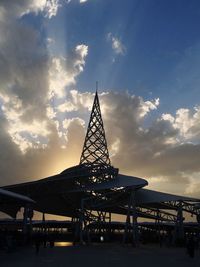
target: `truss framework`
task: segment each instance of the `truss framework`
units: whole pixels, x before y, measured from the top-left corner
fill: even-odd
[[[193,215],[198,215],[200,214],[200,210],[199,207],[195,206],[195,204],[192,204],[185,201],[171,201],[163,203],[167,207],[172,208],[178,210],[180,207],[181,205],[182,210],[189,213]]]
[[[91,231],[90,227],[91,223],[96,223],[97,229],[96,227],[97,232],[102,230],[102,234],[106,229],[106,220],[110,220],[110,215],[113,207],[118,207],[122,213],[122,214],[126,215],[126,221],[124,230],[123,243],[132,242],[133,245],[137,246],[138,240],[138,229],[137,218],[140,217],[154,219],[157,227],[157,232],[160,238],[160,228],[163,222],[172,222],[174,226],[174,232],[176,240],[180,240],[184,238],[184,228],[183,223],[184,219],[183,214],[183,210],[191,214],[198,215],[200,214],[199,211],[195,205],[182,201],[176,201],[162,202],[162,205],[169,209],[177,212],[176,214],[168,212],[164,210],[158,208],[148,207],[141,207],[135,205],[135,190],[132,188],[124,188],[119,190],[110,190],[100,194],[96,193],[95,195],[82,199],[82,207],[80,211],[81,225],[80,238],[83,242],[83,236],[87,237],[88,242],[89,240],[89,236]]]
[[[108,151],[104,128],[100,107],[99,100],[97,92],[96,92],[95,96],[92,110],[90,118],[83,148],[80,160],[80,164],[91,164],[109,165],[111,164]]]

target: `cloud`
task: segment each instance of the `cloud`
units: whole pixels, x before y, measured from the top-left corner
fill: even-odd
[[[5,20],[21,17],[26,14],[33,13],[38,14],[39,12],[43,12],[46,17],[50,18],[56,15],[58,10],[58,9],[61,5],[58,0],[26,0],[10,1],[2,0],[0,4],[0,18],[4,20],[7,19]]]
[[[46,0],[46,3],[44,9],[45,12],[47,17],[50,18],[54,16],[56,16],[57,12],[59,7],[61,7],[61,4],[59,4],[59,0]]]
[[[5,36],[0,39],[0,92],[1,110],[3,115],[7,122],[6,126],[6,130],[12,141],[19,146],[24,153],[26,149],[40,146],[43,147],[43,145],[40,141],[41,138],[46,138],[48,134],[48,124],[46,114],[46,108],[48,88],[48,71],[49,59],[46,47],[44,43],[40,32],[20,22],[17,18],[28,12],[39,10],[40,1],[1,1],[0,8],[1,19],[0,36]],[[37,126],[40,124],[43,128]]]
[[[89,0],[79,0],[79,3],[82,4],[87,2]],[[69,4],[69,3],[73,1],[71,0],[67,0],[66,2]]]
[[[13,141],[6,131],[6,122],[1,119],[0,148],[4,151],[1,155],[0,160],[0,172],[1,176],[0,183],[2,185],[6,185],[14,183],[18,183],[38,179],[52,175],[62,171],[65,167],[76,165],[79,161],[80,155],[83,142],[84,134],[84,130],[82,126],[79,122],[75,120],[74,122],[69,125],[67,135],[68,142],[65,143],[64,149],[60,141],[57,131],[52,124],[51,133],[49,137],[48,146],[35,148],[31,147],[25,152],[27,153],[22,154],[17,145]]]
[[[101,96],[102,109],[104,117],[105,126],[112,157],[112,162],[114,166],[118,166],[120,170],[128,174],[144,177],[148,178],[151,185],[151,179],[161,178],[162,182],[157,185],[157,189],[170,191],[170,187],[175,192],[180,194],[185,192],[191,182],[191,175],[200,171],[199,161],[200,153],[200,143],[197,139],[198,131],[192,129],[195,124],[199,125],[198,116],[198,110],[196,107],[194,113],[190,115],[189,120],[192,120],[192,123],[185,122],[188,126],[187,131],[191,133],[186,139],[182,139],[182,127],[178,127],[174,125],[174,120],[166,120],[165,116],[156,119],[150,126],[146,127],[143,119],[147,119],[153,110],[158,108],[159,100],[155,100],[145,101],[140,97],[125,94],[109,93]],[[168,114],[169,119],[174,116]],[[192,142],[194,139],[194,132],[196,143]],[[177,111],[177,117],[181,113]]]
[[[112,48],[115,53],[119,55],[124,55],[126,51],[126,48],[122,43],[120,39],[114,36],[113,35],[111,32],[107,34],[107,40],[111,42]]]
[[[20,18],[26,14],[33,13],[36,15],[41,11],[41,15],[50,17],[56,14],[59,1],[1,1],[0,6],[0,18],[1,22],[0,31],[0,48],[0,96],[1,118],[0,125],[2,133],[0,137],[0,147],[7,150],[0,158],[2,166],[1,174],[4,179],[1,184],[23,180],[26,177],[40,177],[46,172],[34,170],[30,165],[38,163],[38,155],[42,161],[46,161],[45,157],[49,159],[53,154],[50,156],[46,154],[52,149],[64,156],[63,147],[63,140],[59,140],[60,129],[56,126],[59,122],[56,117],[56,112],[49,96],[52,91],[52,84],[55,85],[54,90],[54,99],[62,93],[64,95],[65,87],[71,84],[76,85],[75,77],[84,70],[83,69],[88,51],[88,47],[83,44],[79,44],[72,51],[67,54],[67,58],[51,57],[47,51],[46,42],[40,31],[28,25],[21,23]],[[77,121],[73,121],[74,126],[69,126],[67,133],[63,134],[65,147],[70,147],[67,143],[72,129],[78,129],[80,134],[84,125],[78,125]],[[12,171],[8,169],[11,161],[13,164]],[[58,81],[63,79],[61,85]],[[54,71],[54,76],[51,75],[53,69]],[[77,135],[73,134],[71,138]]]
[[[50,68],[49,67],[50,87],[49,93],[50,99],[52,96],[63,97],[65,94],[65,87],[75,84],[75,80],[78,75],[82,72],[85,64],[85,59],[88,53],[88,46],[84,45],[85,44],[80,44],[75,47],[75,48],[66,58],[62,57],[54,57],[52,58]]]
[[[73,118],[71,119],[65,119],[63,122],[63,127],[64,129],[68,129],[72,123],[76,121],[76,123],[78,123],[82,126],[86,125],[85,124],[85,121],[79,118]]]
[[[60,112],[69,112],[76,111],[78,110],[76,105],[73,104],[73,103],[69,101],[65,101],[65,102],[57,107],[57,110]]]
[[[70,53],[69,53],[67,58],[61,58],[57,57],[49,58],[45,57],[42,59],[36,54],[41,52],[40,47],[36,45],[35,50],[34,48],[35,53],[24,54],[23,65],[19,60],[14,57],[14,50],[13,53],[13,61],[9,62],[8,68],[12,68],[11,76],[5,72],[2,78],[2,93],[0,94],[0,98],[2,101],[2,110],[5,117],[8,121],[8,132],[15,143],[18,144],[22,152],[24,152],[30,148],[36,148],[39,146],[45,147],[40,140],[47,142],[48,136],[50,132],[49,128],[53,121],[48,120],[56,117],[57,112],[72,111],[77,108],[69,102],[61,105],[56,105],[56,99],[61,99],[65,96],[67,87],[76,83],[75,79],[83,70],[85,63],[85,58],[88,52],[88,47],[82,44],[76,46],[74,50]],[[6,54],[11,54],[8,46],[6,49]],[[54,103],[53,106],[51,102],[51,98]],[[32,127],[28,127],[30,123]],[[37,55],[39,59],[37,62]]]
[[[54,121],[49,120],[56,117],[56,112],[52,106],[51,99],[52,93],[54,96],[54,102],[56,97],[60,97],[65,95],[65,88],[71,84],[75,85],[75,79],[78,74],[82,72],[88,51],[88,47],[83,44],[79,44],[72,51],[67,54],[67,58],[61,57],[50,57],[43,34],[38,30],[20,21],[21,17],[26,14],[33,13],[37,15],[40,11],[43,16],[51,17],[55,15],[60,4],[57,0],[45,1],[32,0],[26,1],[21,0],[19,1],[1,1],[0,6],[0,17],[1,21],[0,32],[0,36],[5,36],[0,39],[0,97],[2,113],[7,122],[6,126],[6,130],[13,143],[19,147],[20,151],[24,153],[31,149],[44,149],[49,140],[49,138]],[[53,42],[52,37],[48,42]]]
[[[62,103],[57,106],[56,110],[60,112],[70,112],[75,111],[79,113],[87,113],[88,115],[88,111],[90,111],[92,107],[93,100],[94,94],[89,92],[81,93],[79,91],[75,90],[69,90],[67,95],[67,99]]]
[[[200,194],[200,181],[199,183],[200,172],[194,172],[191,176],[191,181],[186,190],[187,195],[188,194],[191,194],[198,198],[199,198]]]
[[[194,142],[199,143],[200,141],[200,106],[197,106],[192,109],[190,110],[191,109],[182,108],[177,110],[175,116],[173,116],[169,114],[163,114],[162,117],[164,120],[168,121],[172,124],[175,129],[179,130],[179,139],[185,142],[186,141]]]

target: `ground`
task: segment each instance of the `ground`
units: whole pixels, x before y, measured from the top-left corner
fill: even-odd
[[[75,246],[47,248],[41,248],[37,256],[34,248],[19,248],[16,252],[7,253],[0,250],[0,267],[44,267],[60,267],[67,266],[71,267],[84,266],[100,267],[137,266],[141,267],[145,266],[152,267],[150,266],[173,267],[187,267],[185,266],[195,267],[200,266],[200,250],[196,251],[196,255],[193,259],[189,258],[184,248],[163,248],[153,245],[140,246],[139,248],[134,248],[130,246],[123,246],[119,244],[95,244],[97,245],[83,246]]]

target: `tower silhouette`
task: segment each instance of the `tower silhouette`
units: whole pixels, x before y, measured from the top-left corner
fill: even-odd
[[[92,109],[86,135],[82,152],[80,160],[80,164],[91,163],[94,165],[97,164],[102,164],[109,165],[111,164],[108,151],[103,122],[101,114],[100,105],[97,90],[96,92]]]
[[[114,168],[111,164],[108,151],[107,144],[104,127],[103,123],[97,89],[96,92],[90,117],[86,135],[80,160],[80,166],[86,167],[89,174],[88,177],[90,178],[83,180],[85,181],[81,180],[80,183],[83,186],[92,183],[101,183],[107,181],[116,177],[118,173],[118,169]]]

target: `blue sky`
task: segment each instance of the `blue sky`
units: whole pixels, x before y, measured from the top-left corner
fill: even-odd
[[[56,54],[66,55],[68,50],[72,49],[77,43],[83,43],[89,46],[89,51],[84,72],[81,73],[77,80],[77,88],[81,91],[92,90],[95,86],[95,81],[98,80],[100,85],[101,90],[116,90],[118,91],[127,90],[133,94],[140,95],[147,99],[151,96],[160,98],[160,111],[169,111],[174,112],[176,108],[185,107],[190,107],[199,104],[200,99],[199,88],[199,58],[200,46],[199,41],[200,37],[199,33],[200,17],[200,5],[199,1],[137,1],[130,0],[122,1],[101,1],[95,0],[79,4],[78,1],[72,1],[68,4],[64,4],[58,11],[57,16],[47,22],[47,35],[55,40],[53,49]],[[115,54],[107,37],[109,33],[120,40],[125,48],[124,54]]]

